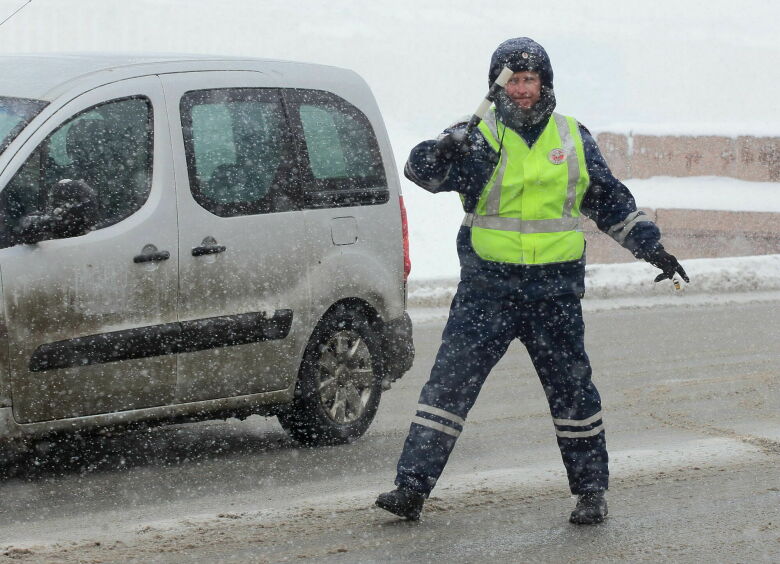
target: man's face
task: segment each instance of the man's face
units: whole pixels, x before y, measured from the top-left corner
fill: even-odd
[[[541,81],[539,73],[532,71],[521,71],[513,74],[508,81],[505,87],[506,93],[512,101],[520,107],[528,109],[538,102],[541,96]]]

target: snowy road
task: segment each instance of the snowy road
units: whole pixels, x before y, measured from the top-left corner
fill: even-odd
[[[442,327],[439,319],[415,326],[418,358],[412,372],[384,397],[377,419],[365,437],[353,445],[324,449],[299,449],[288,440],[274,420],[259,419],[186,425],[44,446],[17,471],[7,468],[0,489],[0,557],[17,562],[187,562],[311,560],[341,562],[400,561],[659,561],[777,562],[780,558],[780,328],[780,301],[763,303],[587,312],[589,353],[604,402],[611,463],[610,519],[599,527],[574,527],[565,520],[572,506],[542,392],[523,349],[515,344],[490,377],[420,524],[406,523],[371,507],[375,495],[391,486],[394,468],[417,395],[431,365]]]

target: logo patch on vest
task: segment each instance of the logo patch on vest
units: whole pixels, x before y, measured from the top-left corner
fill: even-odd
[[[566,153],[560,148],[555,148],[548,153],[548,158],[551,163],[556,165],[561,164],[566,160]]]

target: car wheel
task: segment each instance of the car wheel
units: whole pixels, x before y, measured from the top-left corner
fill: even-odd
[[[311,446],[341,444],[349,442],[361,436],[367,429],[375,416],[381,396],[381,368],[379,360],[379,339],[363,315],[345,308],[341,308],[322,320],[314,332],[304,354],[294,400],[287,410],[279,414],[279,420],[283,428],[300,443]]]

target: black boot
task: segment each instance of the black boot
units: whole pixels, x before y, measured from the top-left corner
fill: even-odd
[[[608,514],[607,502],[603,491],[596,491],[579,495],[577,504],[569,519],[571,523],[580,524],[594,524],[602,522]]]
[[[426,498],[424,494],[405,488],[400,487],[392,491],[384,493],[379,495],[375,503],[376,506],[404,518],[414,521],[418,520]]]

